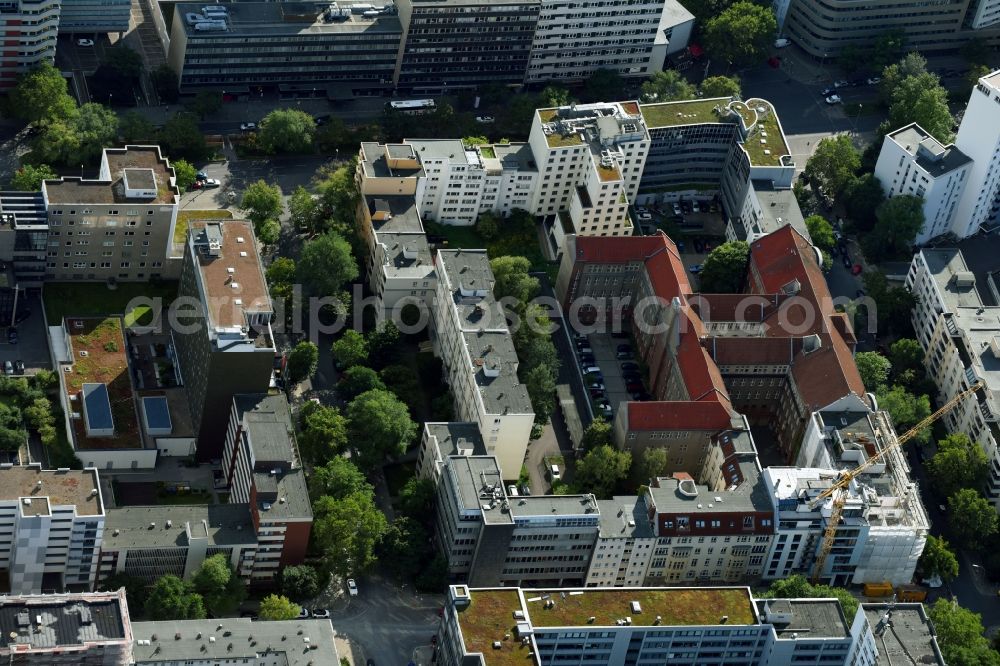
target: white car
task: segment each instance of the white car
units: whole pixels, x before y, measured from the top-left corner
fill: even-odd
[[[551,464],[550,469],[550,473],[552,480],[557,480],[561,479],[561,473],[558,464]]]
[[[352,578],[347,580],[347,585],[350,596],[358,596],[359,592],[355,580]]]
[[[490,124],[495,122],[494,117],[490,116],[477,116],[476,121],[482,124]]]
[[[94,41],[90,39],[81,38],[76,41],[76,45],[83,47],[94,47]]]
[[[791,42],[786,38],[778,38],[774,43],[774,48],[784,48],[789,46]]]
[[[647,212],[640,212],[636,214],[639,221],[650,221],[653,219],[651,214]]]
[[[314,618],[323,619],[330,619],[330,611],[326,609],[313,609],[310,615]]]
[[[202,188],[206,189],[217,188],[221,186],[221,182],[217,179],[213,178],[209,178],[202,182]]]
[[[309,616],[309,610],[304,607],[300,607],[299,619],[307,619]]]
[[[842,99],[838,94],[834,94],[825,98],[826,103],[830,105],[834,105],[842,103]]]
[[[866,81],[868,85],[876,85],[880,83],[881,81],[881,77],[875,76],[876,77],[871,77],[866,80],[868,81]]]
[[[240,127],[241,131],[246,131],[255,130],[257,127],[255,123],[251,122],[241,123]]]

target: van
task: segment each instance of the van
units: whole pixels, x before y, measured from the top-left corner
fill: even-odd
[[[509,485],[507,489],[508,491],[508,496],[511,497],[516,497],[519,495],[517,487],[514,485]]]
[[[560,469],[558,464],[550,464],[550,474],[553,481],[561,479],[561,474]]]

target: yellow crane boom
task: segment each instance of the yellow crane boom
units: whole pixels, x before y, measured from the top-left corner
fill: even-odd
[[[835,495],[829,521],[824,531],[822,543],[813,570],[812,581],[816,582],[821,574],[827,558],[832,549],[838,525],[847,498],[846,491],[850,484],[855,478],[890,452],[896,450],[954,408],[966,398],[983,387],[982,381],[977,383],[957,394],[936,411],[923,419],[873,456],[864,461],[852,470],[843,471],[829,488],[820,493],[810,504],[815,507],[828,498]]]

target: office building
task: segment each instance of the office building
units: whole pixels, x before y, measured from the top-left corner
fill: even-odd
[[[944,666],[945,662],[936,637],[936,631],[928,617],[924,605],[917,603],[895,603],[889,604],[863,603],[855,617],[854,624],[861,624],[861,634],[869,646],[863,651],[877,654],[878,665],[912,662],[940,666]]]
[[[666,56],[686,50],[694,24],[694,17],[681,3],[674,0],[663,2],[646,1],[630,5],[625,13],[617,6],[601,2],[582,2],[569,4],[555,0],[542,0],[525,80],[526,84],[582,81],[599,69],[614,70],[623,77],[648,78],[665,67]]]
[[[0,642],[0,657],[5,663],[29,666],[53,666],[61,664],[74,664],[114,666],[131,666],[133,637],[124,588],[113,592],[92,592],[73,594],[17,594],[0,597],[0,627],[3,631],[4,640]]]
[[[883,34],[901,32],[908,48],[928,54],[957,51],[970,39],[979,39],[990,45],[1000,44],[1000,26],[996,25],[999,15],[996,0],[956,0],[952,2],[914,4],[906,0],[877,0],[860,6],[852,0],[777,0],[776,7],[782,33],[813,58],[827,62],[839,56],[846,47],[868,47]]]
[[[248,503],[255,530],[261,543],[255,554],[252,577],[253,581],[272,581],[281,567],[301,564],[305,556],[312,524],[312,513],[305,475],[295,441],[290,409],[284,394],[270,395],[236,395],[233,402],[223,458],[223,473],[230,490],[229,503]]]
[[[905,284],[916,300],[912,320],[917,339],[923,351],[927,374],[937,385],[936,403],[941,404],[977,382],[984,383],[984,389],[966,399],[941,418],[948,432],[964,433],[981,445],[990,463],[986,483],[986,493],[991,502],[1000,510],[1000,427],[997,416],[1000,412],[1000,319],[995,279],[991,272],[996,270],[996,244],[990,244],[978,263],[968,264],[964,252],[956,248],[926,249],[914,256]],[[989,241],[978,235],[971,243],[981,245]]]
[[[248,618],[222,618],[218,619],[136,622],[132,624],[132,633],[135,639],[131,655],[134,666],[176,666],[180,665],[225,666],[236,664],[255,666],[338,666],[342,663],[334,641],[335,631],[330,621],[323,619],[302,619],[286,621],[252,621]]]
[[[524,81],[539,14],[540,0],[510,0],[503,2],[488,0],[448,0],[444,2],[425,0],[399,0],[396,4],[403,33],[396,72],[393,81],[398,91],[408,95],[434,95],[489,85],[519,87]]]
[[[36,594],[46,590],[91,590],[97,574],[97,553],[101,543],[105,520],[105,512],[97,472],[94,468],[80,470],[42,470],[40,465],[14,466],[3,464],[0,468],[0,488],[5,488],[0,499],[0,519],[3,535],[0,539],[0,568],[5,570],[10,591],[15,594]]]
[[[0,196],[0,259],[9,267],[8,287],[14,290],[40,287],[46,279],[49,228],[45,202],[41,192],[27,192],[1,191]],[[5,289],[0,294],[0,311],[5,322],[13,315],[13,303],[7,303],[7,293]]]
[[[437,292],[433,305],[432,339],[435,353],[442,359],[446,380],[453,394],[456,420],[477,423],[487,454],[496,456],[503,478],[518,478],[534,420],[534,412],[526,389],[518,377],[518,359],[502,308],[492,294],[494,278],[485,250],[439,250],[436,256]]]
[[[196,90],[200,88],[224,89],[228,95],[248,95],[265,86],[293,95],[349,98],[356,94],[380,94],[391,89],[402,33],[400,22],[391,3],[377,10],[347,3],[287,2],[229,2],[210,6],[222,8],[205,14],[202,3],[179,3],[173,7],[167,62],[178,76],[181,90]]]
[[[53,63],[56,46],[61,4],[58,0],[14,0],[5,4],[0,15],[0,37],[4,41],[5,49],[0,58],[0,90],[8,90],[16,85],[18,76],[43,63]]]
[[[964,193],[956,213],[955,233],[960,239],[974,234],[980,229],[993,230],[1000,224],[1000,130],[997,126],[996,118],[1000,108],[1000,69],[981,78],[973,89],[955,140],[955,146],[972,160]],[[999,9],[1000,3],[994,3]]]
[[[100,33],[120,33],[119,37],[123,36],[128,31],[131,12],[131,2],[124,0],[62,0],[59,22],[59,33],[73,36],[79,33],[89,34]]]
[[[876,666],[876,647],[865,622],[849,623],[835,599],[793,599],[755,600],[747,587],[733,587],[600,589],[537,589],[509,588],[475,589],[462,585],[450,586],[440,633],[438,662],[445,666],[572,663],[612,664],[639,663],[709,663],[725,665],[780,666],[787,664],[827,664],[847,666]]]
[[[201,305],[199,313],[189,309],[178,314],[184,325],[173,332],[177,355],[187,392],[193,426],[198,435],[198,457],[202,460],[220,459],[223,452],[227,421],[219,416],[230,412],[235,394],[267,392],[271,381],[275,358],[275,349],[270,324],[273,309],[259,258],[259,248],[250,222],[239,220],[193,222],[189,228],[178,295],[192,299]]]
[[[947,233],[964,234],[969,226],[963,222],[955,223],[956,208],[962,197],[973,162],[952,144],[944,146],[915,123],[886,135],[876,164],[875,173],[887,197],[906,195],[922,197],[924,222],[915,239],[916,244],[922,244],[937,236]]]
[[[103,151],[98,179],[69,177],[43,181],[41,189],[48,219],[46,278],[64,281],[144,281],[157,278],[177,278],[181,263],[172,257],[172,246],[180,194],[176,186],[174,170],[161,154],[158,146],[127,146],[123,148],[108,148]]]

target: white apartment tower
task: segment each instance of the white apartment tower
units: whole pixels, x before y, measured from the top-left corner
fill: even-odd
[[[1000,221],[1000,124],[997,120],[1000,116],[1000,69],[981,78],[973,90],[955,141],[955,146],[973,160],[964,194],[957,211],[955,233],[960,238],[971,235],[983,226],[989,227]],[[996,6],[1000,10],[1000,3],[992,2]]]
[[[6,47],[0,56],[0,90],[10,89],[16,84],[17,76],[40,64],[53,61],[55,53],[61,6],[60,0],[14,0],[4,3],[0,9],[0,35]]]
[[[917,235],[915,243],[922,244],[935,237],[953,231],[961,236],[967,227],[962,218],[955,218],[956,209],[966,188],[969,173],[974,167],[972,160],[953,145],[943,145],[918,125],[914,123],[886,135],[875,169],[875,174],[887,196],[910,195],[923,197],[924,225]],[[959,229],[952,229],[957,224]]]

